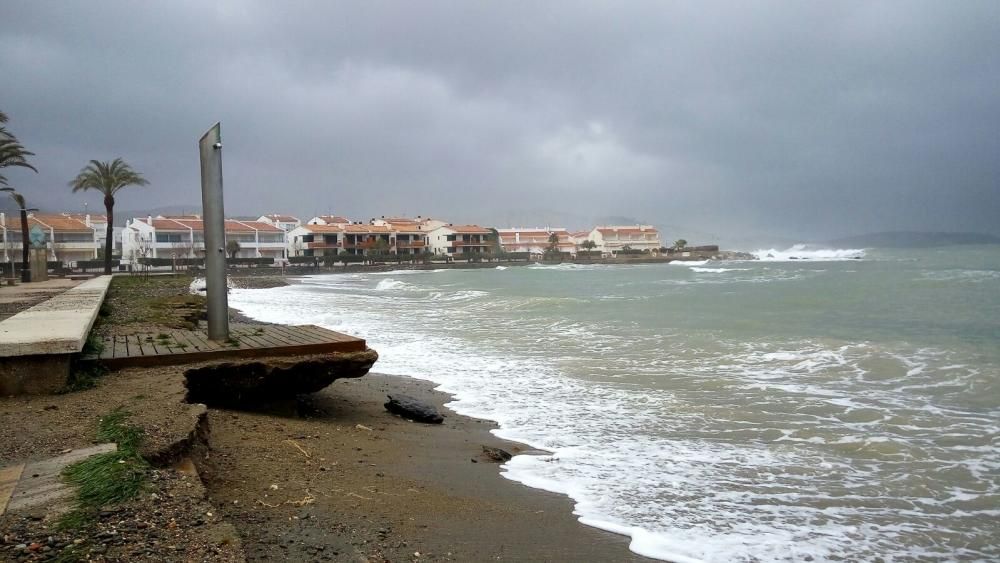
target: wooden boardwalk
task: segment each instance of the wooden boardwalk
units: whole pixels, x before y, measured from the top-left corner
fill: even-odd
[[[209,341],[204,325],[197,330],[164,330],[159,332],[109,337],[103,341],[103,350],[99,355],[86,357],[87,360],[99,361],[109,369],[118,369],[126,367],[172,365],[219,359],[231,359],[273,356],[363,351],[367,348],[365,340],[311,325],[267,325],[230,323],[230,340],[226,342]]]

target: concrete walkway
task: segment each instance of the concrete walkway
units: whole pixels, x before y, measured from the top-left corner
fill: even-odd
[[[58,295],[0,322],[0,357],[45,354],[60,354],[77,353],[81,351],[108,289],[112,276],[102,276],[79,284]]]
[[[49,459],[16,465],[0,469],[0,515],[7,512],[24,514],[40,508],[44,514],[64,512],[70,508],[68,502],[74,490],[61,479],[61,473],[67,466],[96,454],[114,451],[118,448],[112,443],[106,443],[87,448],[70,451],[62,455]]]
[[[54,278],[43,282],[22,283],[12,286],[0,286],[0,320],[6,319],[39,303],[66,291],[80,283],[79,281],[59,278]]]
[[[53,393],[65,386],[72,355],[82,351],[113,276],[101,276],[72,287],[64,292],[0,322],[0,395],[13,395],[29,393]]]

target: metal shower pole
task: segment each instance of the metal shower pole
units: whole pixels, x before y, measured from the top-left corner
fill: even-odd
[[[222,174],[221,139],[221,124],[217,123],[204,134],[199,142],[201,169],[206,276],[206,287],[208,338],[215,341],[226,341],[229,337],[229,322],[226,268],[224,203]]]

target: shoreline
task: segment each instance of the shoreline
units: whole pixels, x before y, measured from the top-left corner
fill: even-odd
[[[549,561],[572,560],[586,560],[594,554],[595,546],[600,545],[601,561],[658,561],[630,550],[633,539],[626,528],[601,522],[584,523],[574,510],[578,501],[568,494],[530,485],[506,476],[496,467],[491,469],[495,481],[506,484],[500,488],[514,487],[520,490],[519,503],[538,504],[548,507],[541,512],[559,511],[557,518],[569,520],[587,539],[590,548],[578,556],[563,558],[553,553],[542,558]],[[372,371],[361,379],[339,381],[314,395],[321,401],[327,400],[320,397],[328,393],[336,393],[335,387],[342,389],[347,385],[358,387],[358,383],[365,380],[383,382],[383,388],[392,387],[398,392],[400,388],[407,394],[434,405],[446,417],[445,425],[454,420],[474,435],[472,441],[487,446],[504,449],[513,455],[549,455],[553,453],[530,445],[506,439],[495,435],[492,430],[501,428],[496,421],[461,414],[445,405],[460,401],[456,395],[437,389],[440,385],[430,380],[417,377]],[[279,284],[270,281],[257,285],[252,282],[241,285],[240,289],[268,289],[301,283],[301,275],[279,279],[287,283]],[[491,461],[482,455],[481,448],[464,449],[471,463],[491,465]],[[537,555],[527,550],[515,559],[520,560],[538,560]],[[261,322],[246,315],[238,309],[230,308],[237,315],[252,322]],[[453,473],[465,463],[460,463],[447,472],[458,482],[461,478]],[[414,471],[407,478],[421,479],[421,471]],[[442,461],[425,460],[426,464],[437,467]],[[366,406],[371,408],[371,397],[365,397]],[[605,552],[605,546],[608,542],[615,547]],[[523,536],[526,530],[520,529],[514,533]],[[355,405],[360,404],[357,397],[351,397]],[[560,530],[567,527],[566,522],[560,522]],[[537,545],[545,545],[541,540],[532,540]],[[446,455],[455,454],[453,446]],[[538,496],[537,500],[527,501],[534,495]],[[412,423],[418,428],[425,425]],[[368,411],[374,417],[378,416],[374,412]],[[377,363],[373,370],[379,369]]]
[[[461,561],[493,560],[600,561],[653,561],[629,551],[629,537],[582,524],[573,512],[575,501],[568,496],[537,489],[506,478],[482,452],[482,446],[497,447],[522,456],[543,453],[497,437],[490,432],[498,426],[491,421],[463,416],[443,405],[455,399],[449,394],[435,390],[433,382],[405,376],[371,373],[359,379],[341,380],[297,404],[277,404],[264,411],[209,409],[211,457],[199,466],[210,498],[223,516],[240,530],[242,545],[249,559],[323,559],[323,553],[337,559],[349,554],[382,560]],[[441,426],[412,423],[389,413],[382,406],[386,394],[403,393],[434,405],[446,418]],[[288,445],[290,439],[310,454],[308,458]]]

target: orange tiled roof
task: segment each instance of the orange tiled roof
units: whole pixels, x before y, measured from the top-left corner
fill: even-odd
[[[598,227],[597,231],[603,234],[612,234],[614,233],[623,234],[658,233],[657,229],[650,227],[628,226],[630,227]]]
[[[168,231],[188,231],[190,230],[203,231],[203,221],[199,219],[163,218],[155,218],[151,220],[151,226],[157,230]],[[280,233],[285,232],[278,227],[264,222],[250,221],[225,220],[225,232],[252,232],[256,231]],[[150,222],[139,218],[140,221],[149,223]]]
[[[310,232],[317,233],[340,233],[344,231],[340,226],[334,225],[307,225],[303,226]]]
[[[377,234],[387,234],[391,232],[390,228],[386,226],[360,225],[347,225],[343,227],[344,232],[352,234],[362,234],[366,233]]]
[[[445,227],[452,230],[457,233],[466,234],[491,234],[491,230],[475,225],[455,225]]]
[[[59,215],[79,220],[85,222],[88,214],[84,213],[68,212],[64,212]],[[99,222],[103,223],[106,222],[106,215],[100,214],[89,214],[91,222]]]
[[[352,222],[350,220],[342,216],[321,215],[317,217],[327,223],[336,223],[347,224]]]
[[[294,222],[298,221],[298,218],[290,215],[274,214],[267,214],[263,216],[277,222]]]
[[[42,228],[60,232],[93,232],[93,228],[86,225],[83,221],[61,215],[49,214],[33,214],[28,216],[28,223],[29,229],[37,225]],[[9,230],[19,230],[21,227],[20,218],[15,216],[6,219],[6,228]]]

